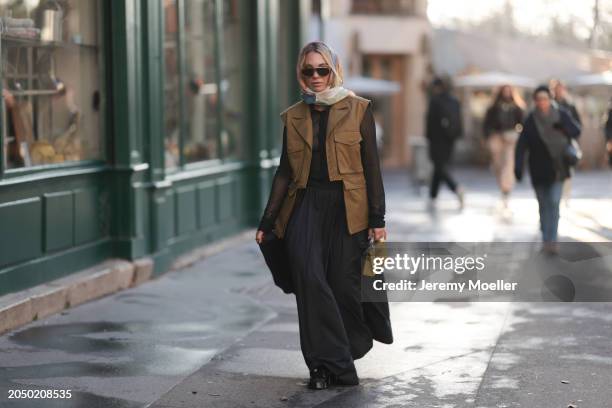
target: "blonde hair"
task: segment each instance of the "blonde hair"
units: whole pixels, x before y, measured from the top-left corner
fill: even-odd
[[[343,85],[343,70],[337,55],[333,50],[333,49],[323,42],[315,41],[307,44],[301,49],[297,61],[296,71],[298,83],[303,91],[305,91],[309,89],[305,82],[301,71],[305,66],[306,55],[311,52],[315,52],[321,55],[326,64],[328,65],[331,70],[329,82],[330,87],[335,87]]]
[[[503,84],[498,90],[497,94],[495,98],[495,104],[499,103],[502,98],[504,88],[509,88],[511,92],[511,99],[513,100],[514,104],[524,110],[526,109],[526,104],[520,93],[517,88],[509,84]]]

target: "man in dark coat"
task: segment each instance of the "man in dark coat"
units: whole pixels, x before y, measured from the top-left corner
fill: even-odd
[[[564,83],[560,81],[556,81],[553,90],[554,94],[554,98],[559,107],[564,109],[571,115],[572,119],[580,125],[582,125],[581,119],[576,107],[569,99],[567,89]]]
[[[535,107],[526,119],[515,150],[515,176],[518,181],[522,180],[525,158],[527,151],[530,178],[538,201],[543,244],[543,251],[552,254],[558,252],[557,236],[559,217],[559,211],[563,182],[571,177],[570,167],[565,156],[567,147],[571,139],[577,139],[580,135],[581,127],[566,110],[554,106],[551,102],[551,93],[548,87],[540,86],[534,91],[533,96]]]
[[[426,134],[429,144],[429,156],[433,164],[433,172],[430,189],[431,206],[435,202],[441,182],[445,182],[453,192],[457,194],[462,209],[464,202],[463,188],[452,178],[448,167],[452,157],[455,142],[463,133],[460,102],[450,92],[450,85],[448,80],[437,78],[432,82],[432,95],[430,99],[426,120]]]
[[[553,80],[554,85],[553,89],[554,99],[559,108],[565,110],[580,127],[582,124],[580,116],[576,107],[570,100],[566,86],[561,80]],[[567,207],[569,200],[571,193],[571,178],[567,178],[563,184],[562,199]],[[573,171],[572,167],[569,171]]]

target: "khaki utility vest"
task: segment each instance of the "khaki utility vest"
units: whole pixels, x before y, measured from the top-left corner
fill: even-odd
[[[326,155],[330,182],[342,180],[347,222],[349,233],[353,234],[368,228],[368,203],[364,173],[361,158],[361,142],[360,124],[370,100],[355,96],[348,96],[330,107],[326,136]],[[313,132],[310,107],[301,100],[280,114],[287,131],[286,149],[292,173],[292,177],[288,191],[276,220],[274,229],[278,237],[283,237],[295,203],[297,189],[306,187],[309,175],[312,156]]]

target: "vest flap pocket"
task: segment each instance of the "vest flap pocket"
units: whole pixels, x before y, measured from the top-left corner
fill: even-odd
[[[338,172],[342,174],[348,174],[362,172],[363,170],[361,159],[361,146],[359,143],[362,139],[361,135],[359,131],[340,131],[334,135],[336,158],[338,168]]]
[[[334,140],[339,143],[350,145],[352,145],[360,142],[362,139],[361,135],[359,131],[341,131],[334,134]]]
[[[362,174],[358,174],[363,177],[347,177],[343,178],[344,189],[347,190],[352,190],[366,187],[365,180]]]
[[[287,153],[291,153],[298,152],[304,150],[304,143],[300,141],[298,141],[292,142],[288,141],[286,149],[287,149]]]

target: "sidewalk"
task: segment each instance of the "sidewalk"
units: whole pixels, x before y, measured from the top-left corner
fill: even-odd
[[[296,310],[293,296],[287,296],[271,286],[248,292],[262,303],[274,309],[278,315],[192,375],[151,406],[157,408],[182,407],[385,407],[566,407],[570,406],[603,407],[612,399],[612,392],[607,385],[612,372],[609,339],[612,334],[611,304],[503,303],[395,303],[390,306],[396,341],[391,345],[376,343],[374,349],[356,364],[363,384],[354,388],[337,388],[316,392],[305,389],[308,374],[300,352]],[[462,240],[497,240],[538,241],[537,207],[528,184],[519,187],[512,203],[514,214],[511,218],[501,216],[495,211],[496,197],[494,186],[484,173],[467,171],[459,174],[467,183],[468,193],[467,208],[462,212],[457,211],[453,196],[443,193],[436,214],[426,213],[423,199],[417,199],[399,187],[409,182],[402,174],[387,175],[389,211],[389,240]],[[565,241],[588,233],[580,226],[585,217],[595,220],[587,232],[606,239],[610,219],[602,216],[611,203],[610,197],[599,197],[595,206],[589,184],[609,181],[609,175],[599,174],[578,184],[561,230]],[[572,209],[583,210],[587,203],[589,210],[586,214]]]
[[[580,407],[604,407],[612,398],[609,382],[611,373],[612,304],[603,303],[564,304],[488,303],[392,303],[391,310],[395,341],[391,346],[377,343],[370,353],[356,363],[363,385],[313,392],[304,388],[308,373],[300,353],[295,299],[274,287],[255,243],[250,240],[227,251],[201,261],[181,271],[171,272],[144,285],[74,308],[0,337],[0,407],[53,407],[362,407],[396,406],[409,407],[567,407],[570,403]],[[537,241],[537,207],[528,183],[519,187],[512,203],[513,217],[502,217],[495,210],[497,196],[492,178],[485,172],[469,170],[460,172],[458,178],[466,184],[468,193],[465,211],[457,212],[455,198],[443,191],[436,213],[427,213],[424,198],[416,197],[407,176],[397,173],[386,175],[389,241],[485,241],[492,240]],[[612,223],[609,215],[612,199],[610,173],[579,175],[574,184],[574,194],[559,230],[563,240],[612,241]],[[72,389],[72,400],[7,400],[8,389],[38,389]]]
[[[61,313],[33,323],[0,337],[0,407],[143,407],[155,400],[247,333],[275,316],[274,311],[241,292],[245,289],[269,284],[269,277],[255,243],[248,242],[228,251],[215,255],[182,270],[168,273],[143,285],[74,307]],[[7,399],[9,389],[53,389],[72,390],[72,398],[68,400]]]

